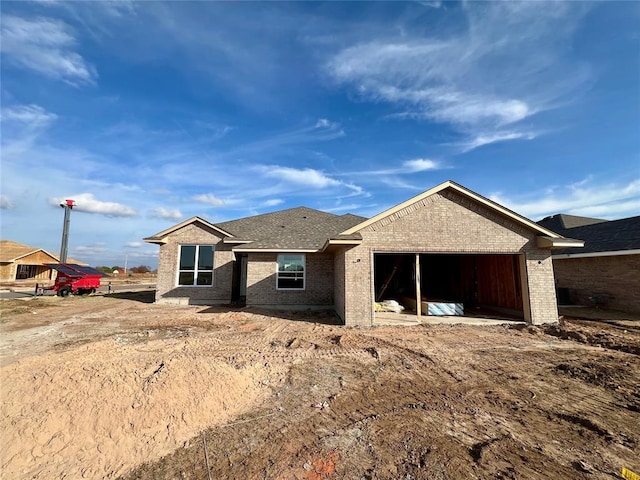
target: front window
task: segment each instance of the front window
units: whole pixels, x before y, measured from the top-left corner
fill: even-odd
[[[305,290],[305,256],[300,254],[278,254],[277,279],[277,289]]]
[[[213,282],[214,245],[180,245],[180,252],[178,280],[178,285],[183,286],[211,286]]]

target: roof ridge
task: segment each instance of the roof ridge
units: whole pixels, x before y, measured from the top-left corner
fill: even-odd
[[[307,210],[315,212],[333,216],[339,218],[340,216],[329,212],[304,206],[297,206],[299,207],[294,207],[280,210],[276,210],[271,212],[267,212],[259,214],[246,216],[215,223],[214,225],[221,225],[244,220],[251,219],[255,219],[266,216],[299,210]]]

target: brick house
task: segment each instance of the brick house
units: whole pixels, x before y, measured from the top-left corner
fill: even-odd
[[[583,248],[554,251],[552,257],[559,304],[600,305],[628,312],[640,312],[640,234],[640,216],[610,221],[562,214],[557,214],[541,220],[538,224],[564,235],[583,240],[585,244]]]
[[[463,307],[465,315],[504,315],[537,324],[556,322],[558,318],[550,249],[582,246],[582,242],[563,237],[451,181],[447,181],[369,219],[349,214],[341,216],[302,207],[213,224],[197,216],[145,239],[160,246],[156,302],[183,304],[211,304],[244,301],[246,305],[284,309],[326,308],[335,310],[346,325],[372,325],[376,323],[376,302],[393,298],[405,306],[405,311],[419,319],[429,302],[454,303]]]

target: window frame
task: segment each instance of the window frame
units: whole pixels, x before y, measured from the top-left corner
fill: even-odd
[[[187,243],[178,245],[177,265],[176,274],[176,286],[179,288],[210,288],[214,286],[215,276],[214,274],[215,270],[215,251],[216,249],[214,244],[199,244]],[[182,247],[188,247],[190,246],[195,247],[194,270],[182,269],[180,267],[182,256]],[[200,254],[200,247],[211,247],[212,251],[212,266],[211,270],[207,269],[200,269],[198,265]],[[205,273],[211,272],[211,283],[206,285],[201,285],[197,284],[198,279],[198,275],[200,272]],[[192,272],[194,276],[193,280],[193,284],[180,284],[180,274],[184,272],[188,273]]]
[[[306,291],[306,254],[302,253],[278,253],[276,261],[276,290],[283,291]],[[302,288],[288,288],[279,286],[280,276],[281,273],[291,273],[290,271],[280,270],[280,258],[286,256],[296,256],[301,257],[302,269]]]

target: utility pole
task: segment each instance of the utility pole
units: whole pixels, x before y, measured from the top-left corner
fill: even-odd
[[[59,263],[66,263],[67,259],[68,247],[68,241],[70,221],[70,213],[72,209],[77,203],[73,200],[68,199],[64,202],[60,203],[60,206],[65,209],[62,237],[61,247],[59,259]]]

